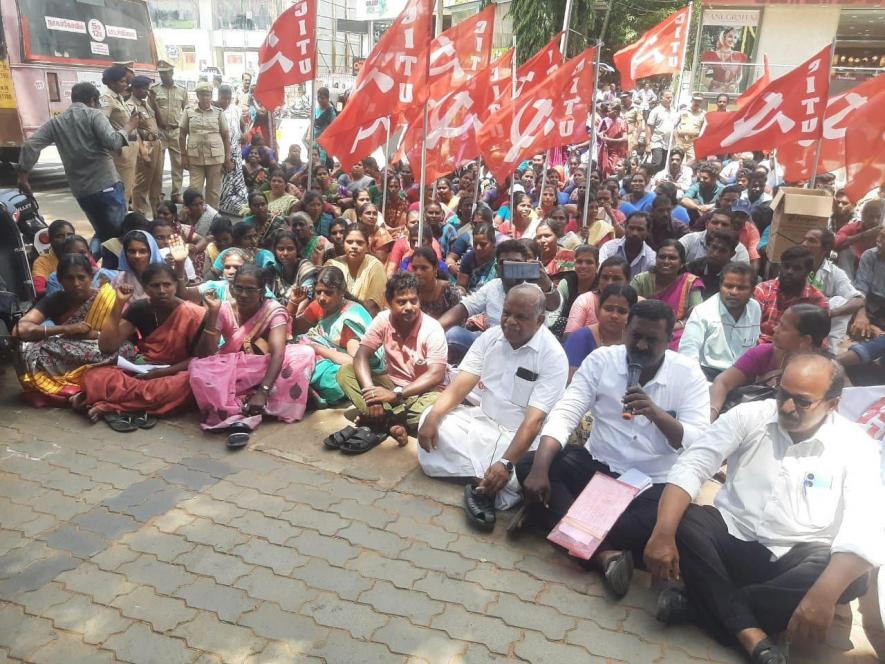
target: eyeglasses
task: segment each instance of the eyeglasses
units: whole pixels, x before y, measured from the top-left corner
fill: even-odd
[[[258,293],[263,292],[264,289],[259,287],[245,287],[234,284],[230,286],[230,290],[235,293],[245,294],[248,293]]]
[[[777,403],[781,405],[785,403],[789,400],[792,400],[796,408],[803,411],[807,410],[828,399],[825,397],[821,399],[813,400],[800,396],[792,394],[782,388],[778,388],[775,397]]]

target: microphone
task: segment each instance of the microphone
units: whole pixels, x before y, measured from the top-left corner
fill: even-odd
[[[627,387],[628,390],[633,386],[638,384],[639,378],[644,367],[643,363],[639,362],[632,358],[628,358]],[[627,420],[632,420],[633,414],[629,407],[624,403],[622,414],[622,419]]]

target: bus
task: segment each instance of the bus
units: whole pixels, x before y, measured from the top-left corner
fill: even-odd
[[[70,104],[71,88],[78,82],[89,81],[101,88],[101,71],[115,62],[134,62],[135,73],[148,75],[156,80],[157,50],[145,0],[0,0],[2,27],[0,31],[0,162],[17,163],[22,144],[32,133],[49,119],[65,110]]]

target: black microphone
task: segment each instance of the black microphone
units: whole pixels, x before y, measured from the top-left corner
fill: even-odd
[[[627,389],[628,390],[633,386],[638,384],[639,378],[644,367],[643,363],[639,362],[632,358],[628,358]],[[622,418],[625,420],[630,420],[633,418],[633,414],[629,407],[624,403],[622,414]]]

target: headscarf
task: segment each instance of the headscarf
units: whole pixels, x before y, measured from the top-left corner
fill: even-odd
[[[223,269],[224,261],[227,255],[239,255],[245,262],[254,263],[261,268],[266,268],[274,265],[276,261],[274,255],[269,251],[264,249],[260,249],[255,252],[254,256],[246,250],[236,247],[231,247],[221,252],[220,252],[213,263],[213,269],[220,273]]]
[[[142,231],[131,231],[142,236],[137,239],[147,244],[150,250],[150,258],[149,263],[154,264],[165,263],[165,259],[161,254],[158,246],[153,236],[146,232]],[[127,260],[125,246],[123,246],[118,257],[118,271],[132,273],[132,270]]]

